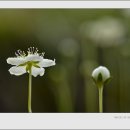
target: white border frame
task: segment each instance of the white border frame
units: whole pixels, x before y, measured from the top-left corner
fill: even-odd
[[[92,114],[88,113],[76,113],[78,114],[70,113],[63,113],[59,114],[53,113],[54,114],[45,113],[47,114],[39,113],[40,114],[32,113],[34,114],[28,113],[25,114],[23,113],[19,114],[0,114],[0,128],[3,129],[43,129],[101,129],[124,129],[130,129],[130,114],[126,113],[120,113],[112,114],[105,113],[107,114],[95,113]]]
[[[71,9],[75,8],[79,9],[80,8],[130,8],[130,1],[0,1],[0,8],[29,8],[27,9],[32,8],[52,8],[52,9],[56,8],[60,9],[58,8],[71,8]]]
[[[22,114],[16,113],[18,114],[14,113],[13,114],[9,113],[1,113],[0,116],[0,129],[130,129],[130,113],[101,113],[103,114],[95,113],[67,113],[38,113],[40,114],[32,113],[33,114],[27,113],[20,113]],[[117,8],[115,9],[124,8],[130,8],[130,1],[0,1],[0,9],[17,9],[21,8],[22,9],[39,9],[44,8],[59,9],[63,8],[66,9],[70,8],[72,9],[77,8],[75,9],[88,8]]]

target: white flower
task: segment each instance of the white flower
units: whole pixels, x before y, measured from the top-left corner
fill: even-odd
[[[94,70],[92,73],[92,78],[94,79],[95,83],[103,83],[101,84],[105,83],[109,78],[110,80],[110,74],[109,70],[105,67],[103,66],[101,66],[95,69]]]
[[[16,75],[18,75],[16,76],[21,75],[25,73],[29,73],[30,69],[31,70],[31,74],[35,77],[39,75],[42,76],[43,76],[45,71],[44,67],[54,66],[56,63],[55,64],[55,59],[53,60],[48,59],[44,59],[44,53],[38,53],[38,49],[37,48],[35,49],[34,47],[30,47],[30,49],[29,47],[26,55],[25,52],[20,50],[17,51],[16,56],[17,57],[8,58],[7,61],[8,64],[15,65],[9,69],[10,74]]]
[[[86,29],[86,34],[88,38],[89,38],[95,43],[100,46],[105,47],[114,46],[118,45],[123,42],[126,32],[125,27],[124,27],[122,22],[118,19],[112,18],[104,18],[102,19],[98,19],[100,20],[93,21],[87,24]]]

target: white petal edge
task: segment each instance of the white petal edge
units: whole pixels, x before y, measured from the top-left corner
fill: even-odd
[[[35,77],[39,76],[37,75],[43,76],[45,72],[45,69],[43,68],[37,68],[33,66],[32,67],[32,75]]]
[[[110,74],[109,70],[105,67],[103,66],[99,66],[99,67],[95,69],[92,73],[92,77],[95,78],[96,81],[100,72],[102,75],[103,81],[104,81],[109,78],[110,78]]]
[[[26,58],[20,57],[15,57],[13,58],[9,58],[7,59],[7,63],[13,65],[17,65],[17,66],[26,62],[25,59]]]
[[[25,66],[20,66],[16,67],[18,66],[14,66],[9,69],[10,74],[18,76],[23,74],[26,73],[26,69]]]
[[[39,61],[39,62],[43,60],[43,57],[38,55],[39,54],[30,54],[25,58],[27,63],[27,61],[30,61]]]
[[[55,60],[56,59],[52,60],[48,59],[44,59],[40,62],[39,63],[38,65],[41,67],[48,67],[56,65]]]

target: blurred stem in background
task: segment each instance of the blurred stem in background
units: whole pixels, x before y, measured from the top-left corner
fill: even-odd
[[[68,85],[68,83],[67,85],[65,81],[63,84],[62,82],[62,84],[58,86],[57,90],[58,94],[57,97],[58,95],[57,99],[58,97],[57,101],[58,99],[58,111],[61,112],[73,112],[73,106],[71,94],[70,89]]]
[[[87,80],[84,76],[80,71],[80,68],[83,63],[84,59],[83,52],[84,54],[83,50],[84,46],[82,44],[82,39],[81,41],[79,37],[79,42],[80,40],[79,45],[79,49],[77,59],[76,65],[77,67],[76,76],[77,74],[76,79],[77,77],[76,81],[77,85],[76,83],[76,89],[77,87],[76,92],[76,101],[75,105],[76,104],[75,108],[76,112],[80,112],[85,111],[85,81],[87,84]]]
[[[124,99],[123,97],[127,94],[124,94],[125,87],[126,83],[124,80],[124,79],[126,80],[127,79],[124,73],[126,73],[125,70],[124,66],[123,66],[125,62],[123,60],[118,50],[120,48],[116,47],[108,47],[110,48],[105,48],[104,53],[105,51],[104,59],[104,63],[110,67],[108,68],[111,68],[112,75],[112,79],[114,78],[108,87],[105,88],[103,94],[104,92],[104,111],[115,112],[119,112],[124,111],[124,108],[122,108],[125,101],[123,101]],[[121,64],[119,63],[122,62]],[[124,87],[121,87],[122,86]],[[110,106],[112,107],[109,107]]]
[[[55,89],[53,90],[55,95],[55,98],[57,106],[58,112],[72,112],[74,111],[73,104],[71,89],[70,87],[71,87],[68,81],[68,71],[65,67],[61,65],[56,65],[58,66],[54,69],[56,70],[53,70],[53,73],[50,73],[51,78],[53,81],[55,85]]]
[[[97,46],[97,56],[99,65],[103,65],[102,66],[104,65],[104,61],[103,56],[104,55],[103,52],[103,48],[99,46]]]
[[[80,40],[81,46],[81,56],[82,60],[80,62],[80,72],[82,73],[83,81],[82,85],[84,85],[83,89],[84,97],[83,103],[85,104],[84,106],[85,110],[83,111],[88,112],[97,112],[98,105],[97,92],[95,88],[93,87],[92,86],[92,81],[89,79],[91,79],[90,75],[94,67],[98,65],[96,59],[95,54],[95,50],[93,50],[93,44],[86,44],[89,43],[88,38],[86,41],[86,38],[81,35],[81,42]]]

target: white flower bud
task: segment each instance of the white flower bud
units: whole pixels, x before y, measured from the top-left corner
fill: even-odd
[[[101,66],[97,68],[92,72],[92,77],[93,79],[97,85],[101,85],[105,83],[106,81],[110,79],[110,74],[109,70],[105,67],[103,66]]]

